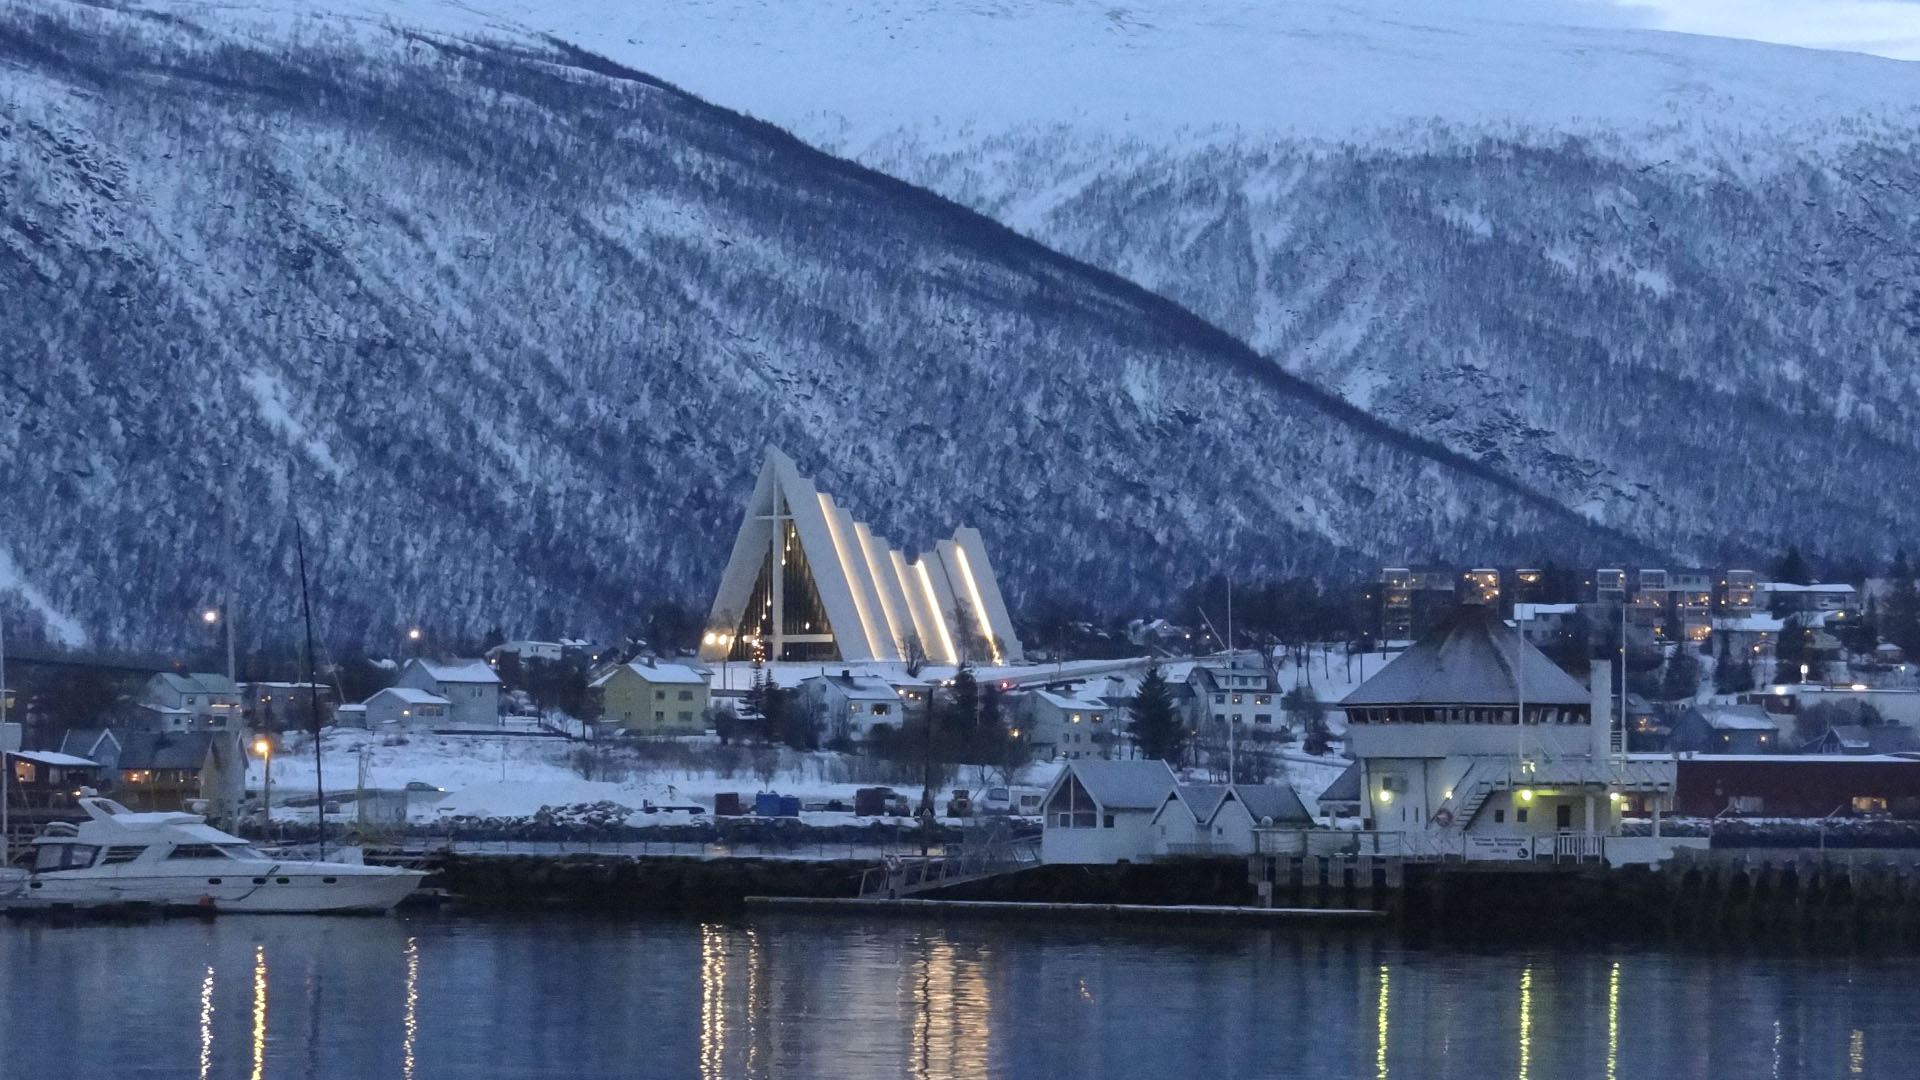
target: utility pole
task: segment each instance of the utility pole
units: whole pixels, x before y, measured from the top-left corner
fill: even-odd
[[[5,661],[5,636],[4,621],[0,619],[0,869],[11,864],[10,841],[10,812],[9,786],[11,777],[12,765],[7,756],[11,749],[8,736],[8,699],[10,692],[7,685]]]

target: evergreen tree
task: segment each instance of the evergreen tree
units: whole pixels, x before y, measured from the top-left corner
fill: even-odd
[[[1773,565],[1773,580],[1798,585],[1806,585],[1812,583],[1811,571],[1805,558],[1796,546],[1791,546],[1783,557]]]
[[[1910,659],[1920,655],[1920,591],[1916,590],[1911,566],[1904,550],[1899,552],[1889,570],[1890,586],[1881,619],[1881,632],[1885,639],[1901,648]]]
[[[979,686],[970,663],[963,662],[953,678],[947,692],[946,727],[955,740],[963,745],[973,745],[979,743]]]
[[[1183,756],[1185,736],[1169,687],[1158,665],[1154,664],[1146,670],[1132,706],[1132,735],[1142,757],[1151,760],[1162,760],[1177,765]]]
[[[1690,651],[1683,648],[1676,650],[1667,662],[1660,689],[1660,699],[1668,701],[1689,701],[1696,696],[1700,680],[1700,664],[1698,658]]]

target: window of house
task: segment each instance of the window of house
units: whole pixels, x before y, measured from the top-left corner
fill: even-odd
[[[681,701],[689,701],[693,700],[693,692],[690,690],[679,690],[677,699]]]
[[[1272,724],[1272,714],[1255,714],[1254,721],[1257,724]]]
[[[1505,810],[1496,808],[1493,813],[1494,823],[1504,823],[1505,819]]]
[[[858,703],[849,702],[849,713],[856,713],[859,711],[859,707]]]
[[[1111,829],[1115,827],[1115,816],[1109,813],[1104,815],[1103,820],[1103,827]]]
[[[881,716],[890,715],[890,703],[875,703],[872,708],[872,714]]]
[[[1242,722],[1242,714],[1232,714],[1231,718],[1232,722],[1237,724]]]
[[[664,700],[666,695],[664,690],[656,690],[655,693],[656,700]]]
[[[1516,811],[1516,823],[1528,823],[1529,812],[1527,808],[1518,808]]]
[[[1232,704],[1242,704],[1242,695],[1238,694],[1234,694],[1232,697]]]
[[[1270,695],[1266,695],[1256,695],[1254,704],[1258,705],[1266,705],[1270,704]]]
[[[1863,813],[1874,812],[1884,812],[1887,808],[1887,800],[1881,797],[1857,796],[1850,800],[1854,811]]]
[[[34,764],[23,760],[16,760],[14,764],[15,781],[22,784],[30,784],[35,781],[36,769]]]
[[[1225,704],[1225,694],[1214,694],[1214,704]]]
[[[187,696],[185,699],[185,704],[189,705],[193,705],[197,703],[196,697],[192,696]]]
[[[657,723],[664,722],[664,711],[655,711],[653,719]]]
[[[693,715],[691,711],[680,711],[678,714],[678,720],[683,723],[691,722]]]
[[[1096,724],[1103,723],[1103,715],[1096,713],[1090,715],[1091,722]]]
[[[1081,722],[1082,717],[1080,713],[1071,714],[1071,722],[1076,724]]]

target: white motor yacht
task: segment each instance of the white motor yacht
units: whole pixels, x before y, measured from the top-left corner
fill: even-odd
[[[24,881],[0,882],[0,905],[24,909],[91,908],[140,905],[222,912],[269,913],[343,913],[388,911],[414,890],[425,874],[415,870],[350,863],[278,859],[256,850],[249,842],[209,826],[201,816],[177,812],[136,813],[105,797],[83,797],[77,801],[90,817],[80,824],[57,823],[33,841],[34,859]]]

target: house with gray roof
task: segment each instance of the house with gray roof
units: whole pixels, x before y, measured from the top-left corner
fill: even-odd
[[[165,719],[161,725],[170,730],[238,730],[241,725],[241,695],[238,687],[223,674],[161,672],[152,676],[145,685],[141,698],[142,703],[150,706]],[[172,722],[175,717],[186,717],[181,723]]]
[[[500,726],[500,680],[490,665],[483,659],[436,661],[414,658],[404,666],[396,682],[397,686],[420,690],[445,700],[448,704],[447,726],[458,728],[484,728]],[[369,711],[369,726],[378,728],[377,720]]]
[[[209,814],[218,818],[238,807],[244,794],[246,760],[243,742],[238,731],[198,731],[190,732],[146,732],[127,735],[121,749],[114,798],[136,811],[174,811],[186,809],[190,800],[207,800]]]
[[[430,730],[449,726],[452,706],[446,698],[409,686],[396,686],[383,689],[370,696],[362,706],[361,716],[367,729],[375,731],[402,729]]]
[[[1278,828],[1309,828],[1315,821],[1293,788],[1284,784],[1182,784],[1169,794],[1150,821],[1150,833],[1156,854],[1253,854],[1256,849],[1256,830]]]
[[[1778,752],[1781,744],[1780,722],[1758,705],[1692,705],[1682,710],[1672,726],[1669,738],[1669,748],[1676,752],[1739,754],[1764,754]]]
[[[1178,784],[1173,771],[1164,761],[1081,759],[1067,762],[1043,798],[1042,858],[1044,862],[1105,864],[1151,860],[1154,847],[1149,824]]]

